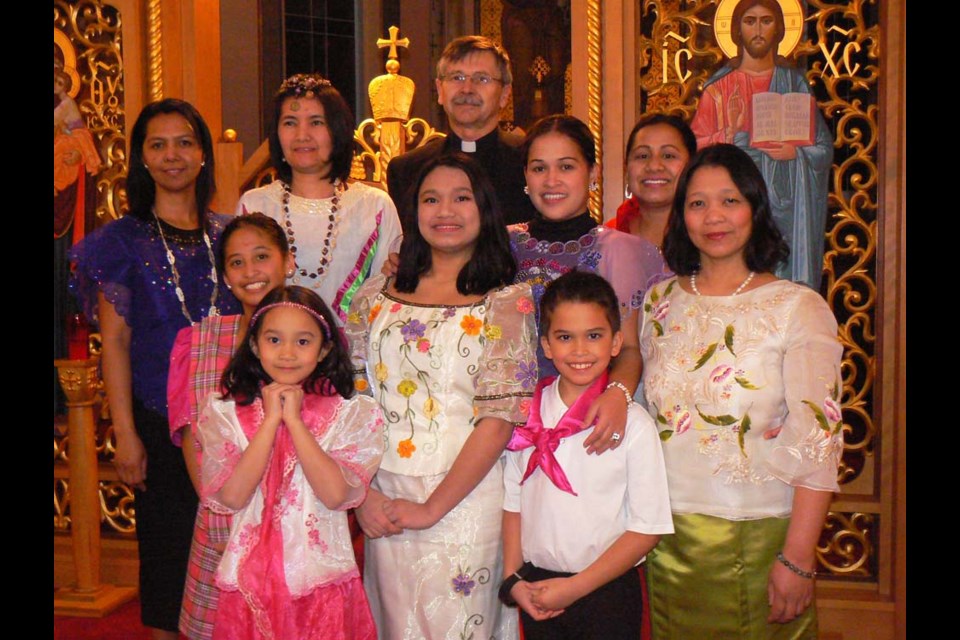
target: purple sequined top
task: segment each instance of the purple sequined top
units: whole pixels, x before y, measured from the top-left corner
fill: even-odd
[[[634,236],[598,225],[578,238],[567,241],[543,241],[531,236],[526,222],[508,227],[512,249],[519,269],[514,282],[526,282],[531,285],[537,308],[537,319],[539,327],[539,304],[547,284],[574,268],[603,276],[611,285],[619,298],[622,318],[639,308],[646,288],[653,275],[661,271],[663,262],[656,248]],[[538,344],[539,377],[557,375],[557,371]]]
[[[70,251],[70,262],[76,265],[69,286],[92,322],[98,322],[97,293],[101,292],[132,329],[130,352],[133,395],[148,408],[166,416],[166,388],[170,352],[177,332],[188,324],[177,296],[169,263],[155,222],[144,222],[132,216],[126,216],[95,231]],[[208,315],[213,287],[210,277],[210,258],[200,230],[186,231],[162,223],[165,238],[174,256],[187,309],[195,323]],[[239,313],[239,303],[220,281],[216,305],[221,314]],[[209,213],[210,236],[215,251],[221,233],[230,216]]]

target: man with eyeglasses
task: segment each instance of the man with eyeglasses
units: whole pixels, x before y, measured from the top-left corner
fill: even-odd
[[[518,148],[523,139],[519,134],[499,130],[499,113],[509,100],[512,84],[509,56],[499,44],[484,36],[470,35],[454,39],[445,48],[438,63],[436,84],[439,103],[447,114],[449,126],[448,136],[444,139],[431,141],[424,146],[393,159],[388,166],[388,190],[398,209],[405,230],[412,224],[408,190],[415,181],[419,170],[427,160],[443,153],[458,150],[471,154],[486,171],[494,187],[507,224],[529,221],[533,216],[534,210],[530,201],[523,191],[524,183],[522,160]]]

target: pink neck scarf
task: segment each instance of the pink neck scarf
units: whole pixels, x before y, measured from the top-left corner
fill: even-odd
[[[512,451],[517,451],[533,446],[535,450],[530,457],[521,484],[540,466],[556,487],[573,495],[578,495],[573,489],[555,457],[554,453],[562,440],[592,426],[584,423],[584,417],[590,405],[605,389],[609,375],[605,372],[584,392],[564,414],[553,429],[544,428],[540,412],[543,389],[555,380],[556,376],[547,377],[540,380],[535,390],[531,405],[530,416],[525,426],[516,428],[506,448]]]

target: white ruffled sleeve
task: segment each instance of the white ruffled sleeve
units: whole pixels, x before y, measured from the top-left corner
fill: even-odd
[[[530,402],[538,377],[536,354],[537,335],[534,304],[530,287],[526,282],[506,287],[489,295],[489,304],[483,324],[483,349],[480,357],[474,404],[477,420],[487,417],[494,417],[516,424],[525,423],[528,417]]]
[[[379,405],[373,398],[363,395],[357,395],[352,398],[344,401],[333,421],[329,438],[324,438],[326,444],[320,443],[331,458],[340,466],[344,479],[351,488],[341,510],[352,508],[363,502],[371,479],[379,468],[385,445],[382,414]]]
[[[249,442],[239,422],[234,401],[221,399],[218,394],[209,394],[205,400],[201,409],[197,432],[197,436],[202,450],[201,471],[201,499],[203,504],[215,512],[228,514],[237,512],[216,500],[216,495],[231,476]]]
[[[787,406],[787,415],[767,463],[771,474],[790,485],[825,491],[838,491],[837,471],[843,447],[843,425],[841,411],[842,380],[840,374],[842,347],[837,338],[837,323],[829,307],[817,293],[804,287],[786,325],[785,350],[783,361],[784,398]]]

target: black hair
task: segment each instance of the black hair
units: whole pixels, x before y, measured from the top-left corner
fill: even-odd
[[[355,393],[347,346],[337,327],[333,314],[319,296],[310,289],[292,285],[278,287],[270,291],[262,300],[254,313],[254,321],[248,329],[247,334],[225,370],[221,379],[221,387],[225,397],[233,397],[239,405],[248,405],[261,395],[260,386],[272,382],[253,349],[268,311],[261,314],[259,310],[278,303],[291,303],[303,306],[318,314],[326,321],[329,331],[321,326],[321,330],[325,343],[331,345],[330,350],[303,383],[304,390],[308,393],[332,396],[338,394],[347,399]]]
[[[285,160],[278,133],[279,121],[283,104],[288,98],[309,99],[316,99],[321,103],[332,143],[330,172],[328,178],[331,183],[338,179],[344,182],[348,179],[355,150],[354,135],[354,116],[349,106],[336,88],[326,79],[319,74],[295,74],[284,81],[273,97],[273,118],[268,135],[271,163],[280,178],[289,184],[292,179],[292,170]]]
[[[528,163],[530,150],[533,143],[539,137],[555,132],[564,135],[572,140],[580,149],[583,156],[591,169],[596,163],[596,147],[594,138],[586,124],[574,116],[563,114],[557,114],[544,117],[537,121],[528,132],[521,146],[520,151],[524,166]]]
[[[222,275],[226,270],[226,248],[229,238],[237,231],[244,228],[251,228],[261,231],[281,253],[285,258],[289,253],[289,247],[286,235],[278,222],[260,212],[250,212],[240,215],[236,215],[225,227],[221,234],[216,254],[217,268]]]
[[[573,269],[547,284],[540,302],[539,313],[539,335],[544,337],[548,336],[552,314],[560,304],[568,302],[586,304],[596,304],[602,308],[613,332],[621,330],[620,304],[614,289],[606,279],[594,273]]]
[[[462,295],[484,294],[493,289],[512,283],[517,272],[517,264],[511,250],[509,238],[492,184],[479,164],[464,153],[458,151],[441,155],[427,161],[420,170],[414,188],[408,191],[408,211],[414,212],[414,221],[419,208],[419,192],[427,176],[438,167],[447,167],[463,171],[470,181],[480,218],[480,232],[470,261],[461,269],[457,279],[457,290]],[[399,256],[399,265],[394,285],[397,291],[411,293],[417,289],[420,276],[430,269],[432,262],[432,249],[423,237],[418,224],[414,222],[404,234]]]
[[[476,35],[468,35],[456,38],[448,43],[443,51],[437,64],[437,78],[441,80],[445,70],[449,64],[458,62],[475,53],[488,52],[493,54],[497,62],[503,86],[512,85],[512,77],[510,59],[505,49],[497,42],[484,36]]]
[[[145,221],[152,221],[156,192],[155,183],[143,161],[143,146],[145,142],[149,122],[158,115],[169,114],[178,114],[186,119],[198,141],[202,150],[203,162],[195,183],[195,193],[197,210],[205,228],[209,205],[216,191],[214,157],[211,134],[203,118],[192,104],[172,97],[149,103],[141,111],[131,131],[130,144],[130,156],[125,188],[130,209],[128,214]]]
[[[754,162],[746,152],[733,144],[716,144],[700,150],[692,157],[679,178],[672,209],[668,221],[663,244],[663,254],[669,267],[676,275],[688,276],[700,270],[700,253],[689,237],[684,218],[684,212],[689,184],[696,171],[705,167],[719,167],[725,169],[740,192],[750,204],[752,229],[750,237],[744,251],[744,259],[748,268],[759,273],[772,272],[777,265],[788,258],[790,250],[772,216],[766,185],[762,175]]]
[[[689,156],[695,154],[697,150],[696,136],[688,124],[681,118],[675,115],[660,113],[650,113],[641,117],[634,126],[628,137],[625,153],[625,162],[629,159],[630,153],[634,146],[636,136],[639,131],[647,127],[659,124],[665,124],[675,129],[680,136]]]

